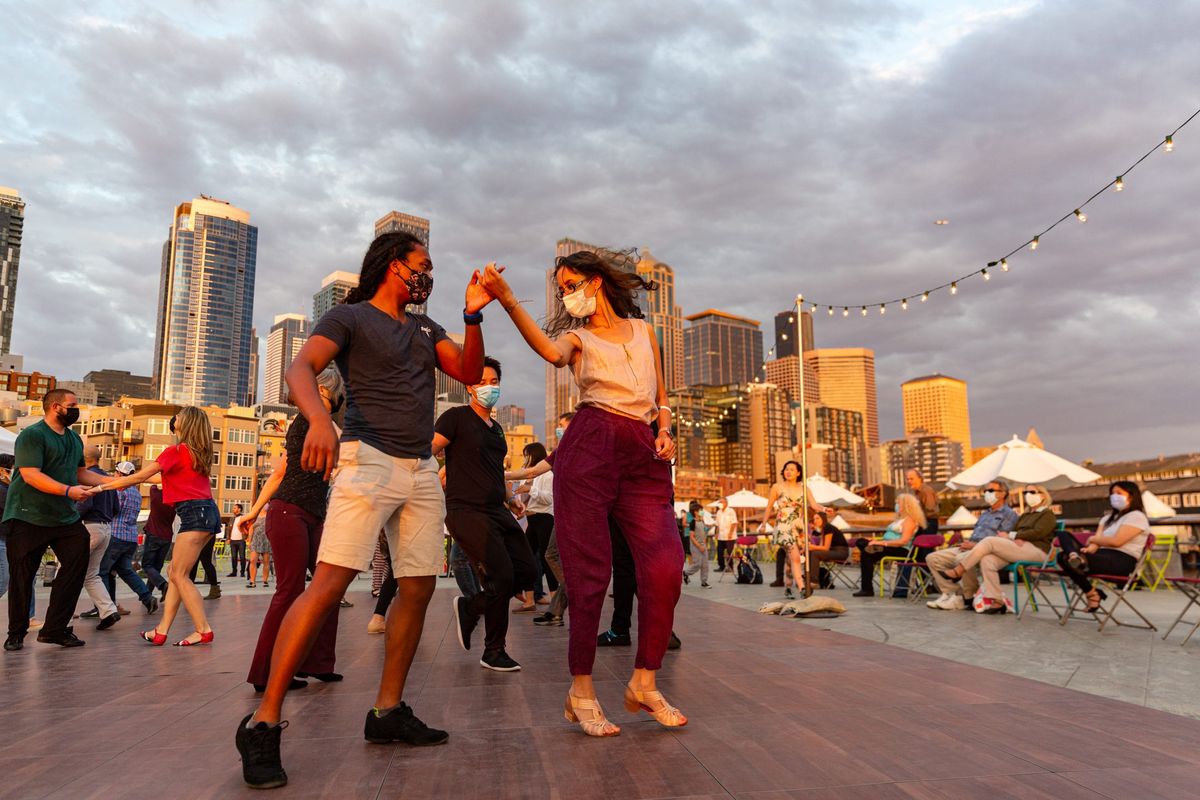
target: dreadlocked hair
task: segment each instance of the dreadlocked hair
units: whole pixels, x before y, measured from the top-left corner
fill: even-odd
[[[349,304],[370,300],[375,294],[386,276],[388,267],[394,260],[404,262],[415,248],[424,246],[422,242],[412,234],[400,232],[389,232],[376,237],[370,245],[363,259],[358,286],[350,290],[343,302]]]
[[[556,258],[554,269],[549,278],[553,288],[557,294],[557,275],[564,268],[573,270],[588,279],[598,276],[602,278],[602,289],[616,316],[625,319],[644,319],[644,314],[637,304],[639,291],[655,291],[658,287],[656,282],[644,278],[636,272],[637,254],[635,250],[615,250],[599,248]],[[573,317],[567,312],[562,300],[558,298],[549,311],[544,331],[553,339],[567,332],[585,326],[587,319]]]

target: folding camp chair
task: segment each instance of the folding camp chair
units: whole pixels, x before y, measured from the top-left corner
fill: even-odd
[[[876,569],[880,597],[890,596],[897,589],[902,570],[901,565],[914,563],[912,559],[915,551],[916,536],[904,550],[901,556],[886,556],[877,563]],[[897,568],[891,574],[890,581],[888,577],[889,572],[893,567]]]
[[[831,578],[835,584],[840,583],[852,591],[858,590],[860,583],[860,576],[855,573],[858,565],[853,562],[851,555],[847,555],[846,560],[839,562],[827,561],[822,564],[829,572]]]
[[[1188,577],[1166,577],[1166,581],[1188,598],[1188,602],[1164,635],[1164,640],[1171,634],[1177,625],[1184,621],[1184,617],[1194,604],[1200,607],[1200,578]],[[1197,620],[1187,635],[1180,644],[1185,645],[1191,637],[1200,627],[1200,620]]]
[[[1098,632],[1102,632],[1110,620],[1119,626],[1158,630],[1130,601],[1129,594],[1142,578],[1150,552],[1154,546],[1155,536],[1150,533],[1132,572],[1127,576],[1109,575],[1088,573],[1090,581],[1102,583],[1109,587],[1113,595],[1107,606],[1103,600],[1100,606],[1092,615],[1099,623]],[[1059,616],[1060,624],[1065,625],[1068,620],[1077,614],[1086,617],[1086,593],[1067,578],[1062,570],[1038,570],[1039,573],[1057,573],[1061,584],[1070,591],[1070,598],[1067,606]],[[1115,611],[1122,605],[1127,606],[1144,624],[1122,622],[1115,617]]]
[[[924,550],[939,550],[952,545],[956,545],[962,541],[961,533],[955,531],[952,535],[934,534],[927,534],[914,537],[913,544],[913,558],[895,565],[897,569],[897,583],[901,574],[908,572],[907,600],[912,604],[923,600],[932,581],[932,574],[924,559],[920,558],[920,553]]]
[[[1049,556],[1043,565],[1023,565],[1021,570],[1029,599],[1027,603],[1020,608],[1014,607],[1018,621],[1023,617],[1027,609],[1031,607],[1035,613],[1040,610],[1039,602],[1047,607],[1061,620],[1061,612],[1067,608],[1071,598],[1064,580],[1065,572],[1051,565],[1057,564],[1057,558],[1060,548],[1056,540],[1050,549]],[[1051,580],[1058,579],[1057,587],[1063,596],[1063,604],[1059,605],[1048,593],[1043,582],[1047,578]],[[1094,533],[1090,532],[1076,532],[1072,534],[1081,545],[1085,544]],[[1063,532],[1060,524],[1059,533]]]
[[[1156,537],[1156,549],[1161,552],[1153,552],[1148,556],[1145,582],[1150,591],[1154,591],[1162,585],[1176,549],[1177,539],[1176,534],[1163,534]],[[1165,581],[1165,585],[1169,589],[1177,588],[1173,581]]]

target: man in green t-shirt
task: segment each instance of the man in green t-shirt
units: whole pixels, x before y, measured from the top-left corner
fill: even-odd
[[[31,585],[47,547],[52,549],[60,565],[53,586],[44,624],[36,640],[71,648],[84,645],[68,625],[85,580],[89,557],[89,537],[74,503],[87,495],[85,487],[102,483],[103,477],[88,471],[84,465],[82,439],[69,427],[79,420],[77,397],[65,389],[53,389],[42,399],[44,419],[21,432],[14,445],[15,465],[2,519],[9,524],[8,552],[11,580],[9,595],[9,630],[4,646],[5,651],[21,650],[27,630]]]

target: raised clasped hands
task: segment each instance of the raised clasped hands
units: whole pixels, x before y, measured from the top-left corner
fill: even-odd
[[[477,313],[489,304],[492,300],[497,299],[497,295],[488,284],[487,278],[489,273],[494,272],[498,277],[505,267],[497,268],[494,262],[490,262],[481,273],[480,269],[474,271],[466,289],[464,309],[466,313]]]
[[[511,310],[517,303],[514,293],[502,274],[506,268],[502,266],[498,267],[494,262],[488,264],[482,273],[476,273],[479,283],[484,291],[492,298],[497,299],[506,310]]]

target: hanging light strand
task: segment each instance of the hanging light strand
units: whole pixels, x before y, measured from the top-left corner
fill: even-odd
[[[930,295],[939,291],[949,289],[951,294],[956,294],[959,282],[981,276],[986,282],[995,273],[989,273],[989,268],[1000,267],[1002,272],[1009,272],[1009,259],[1024,250],[1036,251],[1044,237],[1064,222],[1073,218],[1082,223],[1088,219],[1084,209],[1108,190],[1123,191],[1125,184],[1125,178],[1155,152],[1172,153],[1175,147],[1175,135],[1200,115],[1200,107],[1183,122],[1121,172],[1077,206],[1032,237],[985,266],[928,289],[887,300],[876,300],[868,302],[825,302],[797,296],[796,306],[802,311],[804,302],[812,304],[813,308],[826,307],[830,316],[834,315],[834,308],[842,308],[842,317],[848,317],[850,308],[859,307],[865,316],[867,307],[878,306],[883,314],[886,306],[896,304],[907,310],[908,300],[928,301]]]

